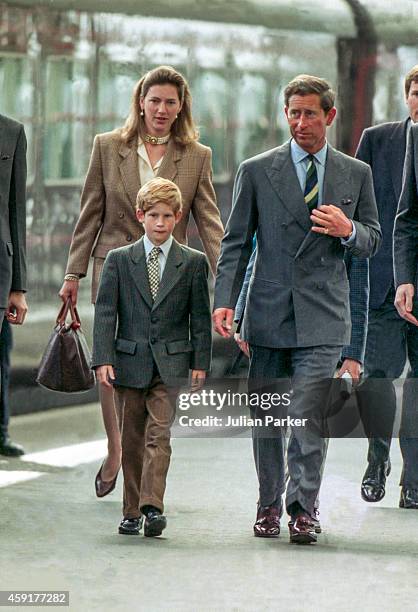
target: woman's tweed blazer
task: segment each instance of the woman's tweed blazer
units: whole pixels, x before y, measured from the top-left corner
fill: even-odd
[[[81,198],[81,211],[72,238],[66,272],[86,276],[90,256],[94,258],[92,289],[92,301],[95,302],[100,274],[104,260],[109,250],[131,244],[143,235],[143,229],[135,217],[136,196],[140,188],[137,145],[127,146],[122,140],[118,129],[95,137],[91,158]],[[196,141],[182,148],[171,140],[157,175],[171,180],[178,185],[183,197],[183,216],[172,234],[180,243],[187,244],[187,227],[191,211],[195,221],[213,273],[215,273],[223,232],[223,228],[212,183],[211,150]]]

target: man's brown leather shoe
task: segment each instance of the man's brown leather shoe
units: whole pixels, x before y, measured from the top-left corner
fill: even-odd
[[[264,537],[269,538],[278,537],[280,533],[280,516],[279,509],[275,506],[259,506],[257,512],[257,517],[253,529],[255,537]]]
[[[289,524],[290,543],[307,544],[317,542],[317,536],[315,532],[315,528],[310,515],[306,513],[302,513],[290,519]]]

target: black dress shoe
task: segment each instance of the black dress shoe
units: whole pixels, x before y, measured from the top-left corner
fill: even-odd
[[[137,518],[123,518],[118,528],[119,534],[132,535],[139,535],[139,532],[142,527],[143,519],[142,516]]]
[[[319,510],[316,508],[314,508],[313,514],[311,517],[314,528],[316,534],[321,534],[322,530],[319,518]]]
[[[387,476],[389,476],[391,469],[390,461],[374,464],[369,464],[363,478],[361,488],[361,496],[365,502],[378,502],[382,500],[385,495],[385,485]]]
[[[418,509],[418,489],[406,488],[402,487],[399,505],[400,508],[411,509]]]
[[[101,498],[107,495],[113,491],[116,485],[118,475],[119,471],[117,473],[114,479],[110,481],[106,481],[102,480],[102,470],[104,463],[103,462],[95,478],[95,489],[97,497]]]
[[[22,456],[25,452],[22,446],[11,441],[10,437],[8,435],[0,438],[0,455],[12,457],[17,457]]]
[[[162,531],[166,528],[167,520],[165,516],[157,509],[152,509],[146,513],[145,519],[144,530],[144,536],[149,537],[153,537],[161,535]]]

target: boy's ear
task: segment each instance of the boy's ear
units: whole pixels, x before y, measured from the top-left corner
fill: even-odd
[[[143,210],[138,208],[137,210],[136,208],[136,217],[139,222],[142,223],[144,222],[145,215]]]
[[[179,222],[183,215],[182,211],[177,211],[179,212],[175,213],[175,223],[177,224]]]

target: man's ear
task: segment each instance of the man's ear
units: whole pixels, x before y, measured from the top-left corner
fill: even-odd
[[[145,215],[143,210],[138,208],[137,210],[136,208],[136,216],[137,220],[141,223],[143,223],[145,218]]]
[[[326,116],[326,125],[329,126],[332,124],[335,117],[337,113],[337,109],[334,107],[332,107],[328,112]]]

